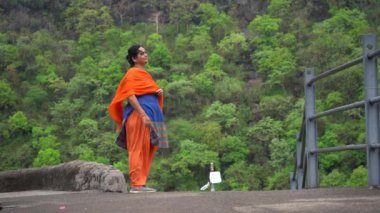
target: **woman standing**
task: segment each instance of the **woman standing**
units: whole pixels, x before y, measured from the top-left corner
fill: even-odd
[[[121,81],[118,87],[115,95],[108,109],[111,118],[117,123],[120,133],[116,143],[123,148],[127,149],[129,157],[129,175],[131,183],[131,193],[151,192],[155,192],[156,190],[145,186],[150,169],[154,154],[158,148],[168,148],[168,143],[166,129],[164,122],[163,109],[163,91],[156,83],[150,74],[145,70],[145,66],[148,62],[148,55],[144,47],[140,45],[134,45],[128,49],[127,60],[131,66]],[[128,104],[123,108],[123,101],[128,99]]]

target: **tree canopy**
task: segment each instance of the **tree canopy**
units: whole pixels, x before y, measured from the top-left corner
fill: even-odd
[[[312,1],[286,0],[246,1],[166,0],[161,1],[99,0],[64,0],[60,1],[46,0],[31,1],[14,0],[0,2],[0,171],[57,164],[77,159],[99,162],[112,165],[128,176],[128,157],[113,142],[116,136],[116,127],[108,115],[107,108],[121,79],[128,67],[125,57],[131,44],[142,44],[149,53],[148,70],[165,92],[165,113],[171,147],[168,153],[157,153],[149,180],[152,186],[164,191],[197,190],[208,180],[209,164],[213,162],[217,170],[222,172],[223,182],[216,187],[223,190],[263,190],[284,189],[289,187],[289,173],[294,166],[295,137],[301,123],[304,98],[302,73],[305,67],[314,67],[317,73],[359,56],[361,52],[360,38],[362,34],[373,33],[380,34],[379,1]],[[321,186],[366,186],[365,152],[354,151],[328,154],[320,156]],[[358,109],[324,118],[318,125],[318,146],[323,147],[365,142],[364,110]],[[317,96],[318,110],[323,110],[347,103],[363,99],[362,69],[354,66],[346,73],[321,82]]]

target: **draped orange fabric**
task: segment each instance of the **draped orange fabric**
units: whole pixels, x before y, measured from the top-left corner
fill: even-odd
[[[158,148],[158,146],[155,146],[150,143],[150,133],[149,128],[145,126],[140,117],[138,113],[135,110],[129,117],[125,127],[127,132],[127,141],[129,161],[129,174],[131,186],[141,186],[145,185],[148,177],[154,155]]]
[[[117,89],[114,97],[109,106],[108,111],[111,117],[117,124],[117,129],[119,130],[122,123],[123,117],[123,101],[127,99],[130,95],[140,95],[152,93],[156,93],[159,88],[150,74],[145,70],[140,68],[132,67],[127,72],[121,81]],[[163,109],[163,95],[158,96],[159,104],[161,109]]]

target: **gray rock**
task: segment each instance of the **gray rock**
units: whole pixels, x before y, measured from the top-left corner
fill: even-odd
[[[118,170],[109,165],[99,164],[100,163],[81,161],[79,160],[61,164],[55,166],[27,169],[23,169],[15,171],[10,171],[0,172],[0,192],[20,191],[27,190],[41,190],[43,189],[50,190],[79,191],[84,190],[101,190],[107,192],[124,192],[126,189],[126,182],[123,174]]]

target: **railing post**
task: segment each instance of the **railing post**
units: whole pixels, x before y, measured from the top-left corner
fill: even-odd
[[[371,149],[369,145],[372,144],[379,144],[379,119],[378,104],[373,104],[369,103],[369,99],[378,96],[378,89],[377,66],[377,57],[374,57],[368,60],[367,54],[377,49],[376,46],[376,35],[364,35],[363,38],[363,58],[365,85],[365,90],[366,102],[365,106],[366,122],[366,133],[367,153],[368,182],[369,187],[376,187],[380,185],[380,160],[379,149]]]
[[[297,188],[297,180],[292,177],[294,177],[294,173],[292,172],[290,172],[290,189],[292,190],[296,190]]]
[[[298,133],[296,137],[296,156],[295,154],[296,162],[296,166],[295,171],[290,173],[290,189],[292,190],[301,189],[303,185],[299,185],[299,182],[300,178],[299,173],[301,166],[301,156],[300,158],[302,151],[302,142],[300,139],[300,133]]]
[[[302,162],[302,157],[303,159],[302,152],[302,138],[300,138],[300,132],[297,138],[296,153],[296,162],[297,167],[296,174],[297,180],[296,178],[297,184],[296,183],[297,189],[302,189],[303,178],[303,166],[301,162]]]
[[[306,141],[307,166],[307,182],[309,188],[314,188],[318,187],[318,164],[317,153],[312,153],[309,151],[317,149],[316,135],[317,137],[316,123],[316,119],[308,119],[315,114],[315,88],[314,83],[308,86],[308,82],[314,77],[314,71],[311,67],[305,70],[305,109]]]

